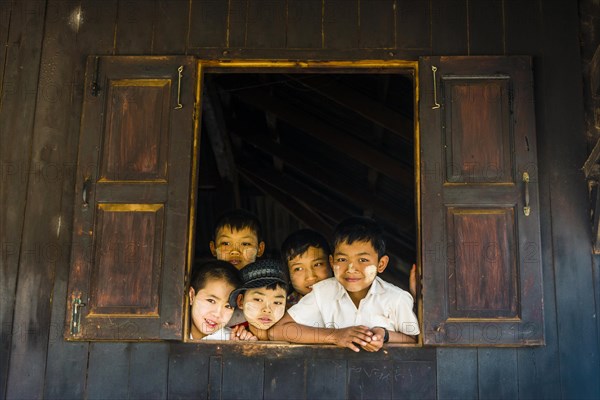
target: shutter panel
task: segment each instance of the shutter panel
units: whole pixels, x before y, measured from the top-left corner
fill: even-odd
[[[420,170],[421,198],[424,343],[430,345],[539,345],[544,343],[544,336],[536,145],[531,63],[530,57],[424,57],[419,64],[420,100],[419,108],[421,151]],[[524,211],[526,206],[531,207],[528,216]],[[524,174],[528,174],[529,182],[524,182]]]
[[[194,57],[88,57],[80,138],[77,183],[75,194],[73,240],[65,333],[67,339],[135,340],[144,339],[182,339],[182,316],[190,218],[190,194],[193,155],[195,150],[194,121],[196,66]]]

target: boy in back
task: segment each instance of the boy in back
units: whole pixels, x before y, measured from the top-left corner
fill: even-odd
[[[385,342],[400,343],[415,343],[414,335],[419,334],[418,322],[413,310],[413,298],[409,293],[377,277],[387,266],[389,258],[385,253],[385,244],[381,228],[371,218],[353,217],[342,222],[336,227],[333,238],[334,253],[330,258],[334,276],[312,285],[312,291],[304,296],[295,306],[291,307],[281,321],[269,331],[272,340],[284,340],[297,343],[330,343],[342,347],[347,347],[356,352],[361,348],[367,351],[378,351]]]
[[[236,209],[222,215],[217,221],[215,227],[213,240],[209,243],[210,250],[213,256],[220,260],[228,261],[239,270],[255,260],[263,254],[265,248],[265,244],[261,235],[262,231],[260,222],[254,214],[244,210]]]
[[[281,247],[281,252],[284,263],[288,268],[291,283],[294,290],[288,295],[286,305],[288,308],[294,305],[305,295],[312,291],[312,286],[316,283],[332,276],[332,271],[329,264],[330,248],[326,239],[319,233],[310,229],[301,229],[289,235],[284,241]]]

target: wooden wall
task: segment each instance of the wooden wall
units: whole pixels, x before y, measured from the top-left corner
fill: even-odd
[[[591,255],[586,186],[580,169],[588,153],[584,134],[577,3],[569,0],[168,0],[117,1],[6,0],[0,2],[0,77],[1,82],[0,123],[1,182],[0,191],[0,330],[0,397],[13,398],[310,398],[599,398],[600,286],[599,259]],[[87,54],[192,54],[204,58],[357,59],[415,59],[420,55],[503,55],[528,54],[534,57],[542,230],[546,347],[526,349],[496,348],[392,349],[387,353],[350,355],[348,351],[318,347],[272,347],[200,346],[165,343],[68,343],[62,339],[71,236],[73,194],[81,109],[84,59]]]

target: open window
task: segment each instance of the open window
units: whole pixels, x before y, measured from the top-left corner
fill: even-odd
[[[515,325],[521,330],[542,315],[540,261],[527,258],[540,242],[535,171],[526,187],[517,178],[523,161],[535,164],[535,136],[532,111],[530,65],[519,58],[517,69],[505,58],[443,60],[435,77],[429,59],[418,62],[198,62],[188,57],[91,57],[88,62],[80,144],[66,335],[67,339],[182,339],[188,306],[185,294],[185,276],[195,258],[206,257],[216,215],[227,209],[240,206],[260,215],[266,228],[267,255],[277,256],[280,242],[293,230],[307,225],[327,235],[338,221],[353,214],[371,215],[383,225],[392,261],[383,278],[406,288],[411,263],[418,262],[423,272],[423,311],[420,315],[426,344],[538,344],[540,332],[510,341],[503,335],[495,342],[453,340],[449,332],[456,323],[485,323],[500,318],[503,330]],[[460,238],[497,243],[503,257],[491,263],[480,262],[481,251],[460,263],[447,261],[447,243],[458,243]],[[502,161],[500,178],[461,181],[462,168],[476,158],[483,162]],[[518,215],[526,190],[532,217],[525,220]],[[495,279],[494,284],[478,287],[473,271]],[[454,203],[448,201],[458,187],[473,191]],[[427,175],[436,162],[443,173],[435,183]],[[526,155],[514,144],[519,140],[529,140]],[[432,259],[430,248],[436,242],[442,249]],[[492,194],[477,193],[475,188],[488,188]],[[506,297],[492,294],[509,289]]]

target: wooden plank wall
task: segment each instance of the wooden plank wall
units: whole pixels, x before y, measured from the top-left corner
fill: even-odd
[[[591,257],[585,184],[580,170],[587,152],[583,130],[577,4],[567,0],[489,0],[482,2],[463,0],[168,0],[107,1],[81,0],[0,1],[0,40],[5,50],[0,55],[0,152],[1,156],[0,215],[0,332],[0,397],[13,398],[378,398],[600,398],[598,324],[600,277],[592,272],[599,259]],[[530,54],[534,56],[542,234],[546,346],[529,349],[394,349],[387,354],[355,355],[341,350],[315,347],[264,348],[163,343],[70,343],[62,340],[72,224],[73,191],[83,88],[84,61],[86,54],[193,54],[205,58],[385,59],[415,59],[420,55]]]

